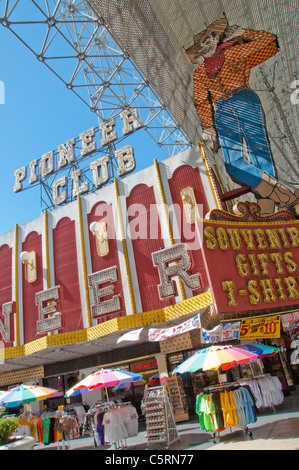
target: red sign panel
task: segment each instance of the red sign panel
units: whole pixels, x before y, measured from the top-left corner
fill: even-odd
[[[150,361],[139,363],[131,364],[131,371],[136,373],[140,372],[144,372],[148,370],[156,369],[158,366],[157,367],[157,362],[154,360],[148,360]]]
[[[274,308],[297,304],[299,297],[299,274],[298,270],[299,262],[299,221],[267,223],[234,223],[203,220],[203,249],[205,256],[205,261],[214,300],[218,313]]]

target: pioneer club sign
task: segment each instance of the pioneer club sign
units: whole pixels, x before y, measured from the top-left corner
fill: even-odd
[[[203,231],[203,248],[205,255],[205,261],[214,300],[218,313],[269,308],[292,305],[298,302],[299,296],[298,277],[299,253],[299,227],[297,221],[290,222],[260,223],[248,223],[210,222],[205,219]]]
[[[95,128],[90,128],[80,134],[78,139],[73,138],[68,140],[65,144],[58,145],[57,150],[45,152],[39,160],[35,159],[29,162],[28,165],[18,168],[14,173],[15,181],[14,188],[14,192],[23,191],[25,183],[30,186],[53,175],[65,169],[70,168],[76,163],[76,169],[70,173],[70,177],[64,176],[58,178],[52,183],[53,199],[54,205],[60,205],[68,202],[68,194],[67,190],[70,178],[72,186],[72,197],[75,198],[90,191],[89,181],[81,181],[85,178],[77,164],[94,153],[98,151],[95,140]],[[92,181],[95,189],[102,187],[110,178],[110,156],[106,154],[93,161],[89,165],[92,176]],[[117,164],[117,172],[118,176],[123,176],[133,171],[136,167],[134,155],[134,150],[131,145],[126,145],[115,150],[114,157]],[[122,122],[122,135],[126,136],[132,133],[134,129],[138,129],[142,127],[137,115],[137,109],[128,109],[122,111],[119,116]],[[101,133],[101,146],[104,147],[119,139],[115,128],[116,124],[115,117],[108,120],[99,124],[99,129]],[[76,154],[78,141],[81,148],[79,154]]]

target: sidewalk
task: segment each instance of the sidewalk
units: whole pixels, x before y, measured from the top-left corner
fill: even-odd
[[[187,450],[191,451],[204,450],[299,450],[299,391],[294,391],[289,397],[285,397],[284,402],[275,411],[271,409],[258,414],[257,422],[248,426],[252,434],[252,438],[242,430],[236,427],[228,429],[222,432],[216,443],[213,442],[212,434],[201,430],[199,426],[198,416],[194,415],[188,422],[181,423],[177,423],[177,427],[180,441],[170,445],[168,452]],[[93,437],[86,437],[70,441],[70,450],[96,450],[115,451],[115,446],[106,445],[98,447],[94,447]],[[144,423],[140,423],[140,431],[137,436],[127,440],[127,451],[138,451],[147,449],[146,431]],[[57,450],[57,444],[51,444],[46,446],[38,444],[34,448],[34,450]],[[150,445],[149,451],[165,451],[165,445]]]

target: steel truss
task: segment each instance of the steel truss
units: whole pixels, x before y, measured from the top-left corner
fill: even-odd
[[[170,157],[191,146],[189,140],[175,121],[145,78],[140,72],[103,19],[91,7],[87,0],[0,0],[0,23],[10,31],[35,55],[38,60],[52,71],[79,99],[83,101],[98,118],[100,123],[118,117],[123,110],[136,109],[139,123],[165,153]],[[113,160],[113,145],[104,151],[109,153]],[[48,192],[47,179],[40,182]]]

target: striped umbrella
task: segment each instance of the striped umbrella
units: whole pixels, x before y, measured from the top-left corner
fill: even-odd
[[[98,371],[91,374],[78,383],[66,392],[65,397],[73,396],[88,391],[93,390],[97,388],[104,388],[113,387],[117,385],[124,384],[128,384],[142,379],[142,376],[129,371],[108,369],[102,369]]]
[[[185,361],[174,369],[173,373],[195,372],[199,370],[218,370],[221,366],[222,370],[226,370],[237,364],[248,363],[258,358],[257,354],[230,345],[226,346],[214,346],[214,345],[199,351]]]
[[[258,359],[265,357],[270,357],[278,353],[279,349],[278,347],[265,345],[259,344],[243,344],[241,348],[247,351],[252,352],[258,355]]]
[[[57,390],[43,387],[39,386],[32,386],[23,384],[19,386],[9,390],[0,396],[0,405],[3,405],[5,407],[15,407],[20,405],[37,401],[44,400],[51,396],[53,396],[59,391]]]

